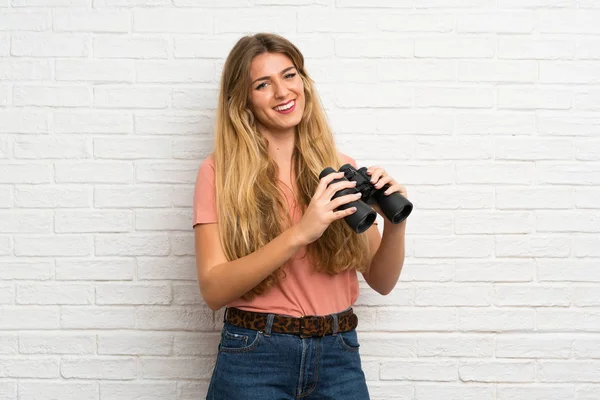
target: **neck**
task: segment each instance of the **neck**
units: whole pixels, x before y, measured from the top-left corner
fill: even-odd
[[[260,132],[268,141],[268,149],[270,155],[280,167],[287,166],[290,164],[295,145],[295,128],[291,128],[285,131],[272,132],[261,127]]]

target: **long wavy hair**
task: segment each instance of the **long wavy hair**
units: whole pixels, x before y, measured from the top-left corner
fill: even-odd
[[[214,157],[216,173],[216,200],[221,244],[228,260],[234,260],[254,252],[268,243],[290,226],[292,222],[284,194],[277,185],[278,167],[269,154],[267,140],[259,133],[254,116],[249,107],[250,68],[253,58],[263,53],[281,53],[290,58],[304,84],[305,108],[302,119],[296,127],[295,142],[292,158],[292,166],[297,182],[296,202],[302,211],[306,210],[319,182],[319,174],[327,165],[338,169],[342,164],[335,146],[333,135],[313,82],[305,70],[303,54],[289,40],[274,34],[260,33],[241,38],[233,47],[226,60],[222,73],[218,103]],[[352,268],[362,273],[368,268],[370,257],[366,235],[358,235],[351,230],[343,219],[333,222],[319,239],[307,246],[306,253],[316,270],[333,275]],[[241,298],[250,299],[274,285],[285,276],[281,266]]]

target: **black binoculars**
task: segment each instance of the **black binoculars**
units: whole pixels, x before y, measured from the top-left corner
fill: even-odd
[[[325,168],[320,174],[319,180],[332,173],[343,172],[345,177],[333,180],[330,184],[342,181],[355,181],[357,185],[353,188],[345,188],[335,193],[332,199],[348,194],[361,193],[361,199],[340,206],[337,210],[341,210],[356,206],[356,211],[352,214],[344,218],[350,227],[357,233],[361,233],[365,231],[372,225],[376,218],[377,214],[369,205],[377,203],[388,220],[394,224],[398,224],[407,218],[412,211],[413,205],[408,199],[396,192],[386,196],[384,193],[389,187],[388,183],[378,190],[370,181],[371,178],[367,174],[367,168],[363,167],[357,170],[350,164],[345,164],[337,171],[330,167]]]

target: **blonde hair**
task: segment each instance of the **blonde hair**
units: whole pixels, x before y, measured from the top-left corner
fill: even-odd
[[[292,157],[292,167],[296,174],[298,191],[296,201],[303,212],[308,206],[319,182],[319,174],[327,165],[337,169],[342,165],[335,146],[333,136],[313,83],[304,68],[304,56],[289,40],[274,34],[260,33],[241,38],[232,49],[227,58],[222,73],[218,103],[214,157],[216,173],[216,195],[220,240],[227,259],[231,261],[254,252],[271,241],[292,224],[284,194],[277,185],[278,167],[269,154],[266,140],[257,129],[253,114],[249,108],[248,94],[250,89],[249,71],[253,58],[262,53],[281,53],[290,58],[304,84],[305,106],[303,117],[296,128],[295,147]],[[319,239],[307,246],[306,253],[316,270],[333,275],[349,269],[365,272],[370,262],[369,250],[366,235],[355,234],[343,219],[333,222]],[[281,267],[243,296],[247,300],[260,294],[284,277]]]

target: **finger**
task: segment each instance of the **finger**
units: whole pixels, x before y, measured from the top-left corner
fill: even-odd
[[[371,183],[376,183],[379,179],[379,178],[385,174],[385,170],[378,168],[373,171],[371,175]]]
[[[347,204],[351,202],[359,200],[362,196],[360,192],[356,194],[352,194],[341,196],[333,200],[328,204],[328,208],[331,210],[335,210],[339,207],[345,204]]]
[[[386,184],[393,184],[393,181],[391,177],[387,175],[383,176],[382,176],[375,185],[376,190],[377,189],[379,189],[382,187]]]
[[[374,170],[379,169],[381,168],[377,166],[371,166],[367,168],[367,174],[370,175],[372,174]]]
[[[320,197],[327,188],[330,183],[335,179],[339,179],[344,176],[343,172],[339,172],[337,173],[331,173],[327,175],[320,180],[313,197],[316,198]]]
[[[333,220],[337,220],[348,216],[356,212],[356,208],[354,207],[352,207],[347,209],[333,212],[332,214],[333,216]]]
[[[353,188],[357,185],[355,181],[342,181],[333,184],[328,187],[323,194],[322,198],[324,198],[329,201],[338,191],[349,188]]]
[[[399,184],[395,184],[395,185],[390,186],[384,193],[386,196],[395,192],[398,192],[402,194],[406,197],[406,190],[404,186]]]

